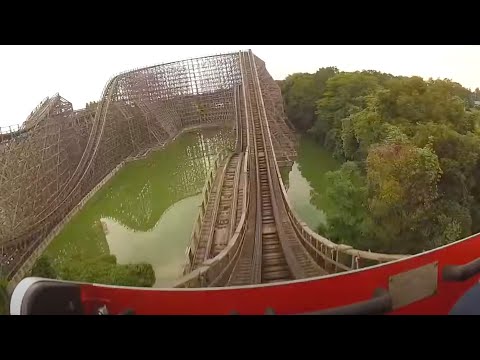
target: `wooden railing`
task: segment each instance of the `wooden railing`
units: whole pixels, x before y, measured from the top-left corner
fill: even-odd
[[[244,194],[242,206],[242,214],[238,225],[233,235],[224,249],[215,257],[206,261],[198,268],[192,271],[181,278],[174,284],[174,288],[193,288],[204,287],[223,286],[227,281],[236,259],[239,254],[243,241],[247,223],[246,218],[249,199],[247,175],[248,177],[248,149],[244,159],[241,177],[244,177],[240,182],[243,186],[243,190]]]
[[[249,145],[250,139],[248,122],[242,125],[246,127],[247,138],[246,136],[247,145],[241,143],[242,135],[239,114],[237,110],[238,105],[236,96],[234,96],[235,102],[235,117],[237,124],[237,129],[236,152],[240,154],[239,162],[242,163],[242,167],[238,184],[242,184],[244,197],[243,198],[240,221],[235,230],[226,247],[215,257],[204,262],[200,267],[189,273],[185,271],[184,276],[175,283],[174,287],[181,288],[186,288],[212,286],[222,286],[227,281],[236,259],[240,252],[241,246],[243,242],[246,226],[247,209],[249,202],[248,164],[249,154]],[[206,181],[203,194],[203,201],[201,206],[201,210],[193,229],[192,234],[199,231],[203,218],[211,187],[216,171],[212,171]],[[187,265],[184,270],[189,269],[193,259],[198,241],[197,237],[197,244],[193,243],[186,249],[187,259]],[[235,88],[235,95],[238,95],[239,88]],[[245,146],[245,153],[241,153],[242,146]],[[237,192],[239,188],[233,190]],[[243,73],[241,68],[242,79]],[[243,95],[245,98],[245,91]]]
[[[206,212],[206,208],[210,197],[212,187],[215,180],[216,173],[220,166],[224,164],[225,160],[231,156],[232,152],[228,149],[224,149],[218,154],[213,163],[213,165],[206,178],[202,193],[202,201],[199,207],[199,212],[192,229],[191,237],[191,241],[185,252],[186,256],[186,262],[183,273],[185,274],[190,271],[198,245],[202,223]]]

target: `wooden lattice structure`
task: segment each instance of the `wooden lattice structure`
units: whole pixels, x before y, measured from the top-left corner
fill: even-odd
[[[25,260],[49,233],[89,191],[127,157],[143,153],[150,148],[161,145],[178,134],[181,130],[192,126],[233,124],[234,112],[234,87],[241,83],[238,52],[169,63],[128,71],[112,77],[107,83],[99,101],[89,104],[85,109],[73,111],[71,103],[57,94],[41,102],[22,125],[0,130],[0,264],[3,274],[11,278]],[[274,145],[279,159],[290,160],[295,153],[293,132],[285,123],[280,90],[268,73],[263,62],[257,58],[257,65],[267,112],[276,141]]]

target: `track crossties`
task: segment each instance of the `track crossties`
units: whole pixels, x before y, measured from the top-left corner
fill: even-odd
[[[286,213],[276,174],[273,145],[270,139],[266,115],[253,56],[249,53],[242,53],[241,60],[244,90],[246,95],[244,100],[246,117],[250,129],[251,147],[250,170],[249,179],[250,205],[248,209],[248,226],[243,241],[243,245],[227,285],[233,286],[284,281],[307,277],[322,275],[327,273],[318,266],[303,247]]]

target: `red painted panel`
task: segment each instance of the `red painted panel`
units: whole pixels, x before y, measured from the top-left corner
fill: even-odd
[[[134,309],[137,314],[227,314],[234,310],[242,314],[263,314],[268,306],[274,308],[276,314],[292,314],[320,310],[370,299],[376,288],[382,287],[388,290],[388,280],[390,276],[437,261],[439,265],[438,291],[436,295],[430,297],[396,310],[391,314],[447,314],[455,302],[478,280],[479,275],[465,282],[449,283],[441,281],[441,273],[444,265],[461,265],[480,257],[480,233],[447,246],[398,261],[371,268],[305,281],[279,285],[236,288],[200,289],[146,289],[100,286],[96,285],[82,285],[82,297],[87,306],[93,298],[108,304],[111,313],[117,313],[128,308]]]

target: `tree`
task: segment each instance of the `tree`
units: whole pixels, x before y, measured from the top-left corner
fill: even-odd
[[[381,249],[387,249],[391,251],[418,250],[423,248],[428,241],[418,233],[424,231],[426,224],[434,225],[429,222],[435,201],[438,197],[438,182],[442,173],[437,155],[429,147],[419,148],[409,144],[383,144],[375,146],[370,149],[367,160],[367,179],[369,211],[377,227],[377,238]]]
[[[315,120],[315,103],[320,97],[324,93],[326,81],[337,73],[338,69],[331,67],[319,69],[315,74],[303,73],[298,73],[288,76],[284,81],[281,88],[285,103],[288,117],[295,127],[301,131],[305,131],[311,128]]]
[[[432,248],[442,246],[465,237],[471,233],[472,219],[469,208],[461,205],[461,204],[453,200],[443,199],[435,203],[435,208],[433,212],[432,220],[433,226],[428,227],[431,231],[427,234],[428,240],[428,248]]]
[[[56,279],[57,278],[57,274],[51,263],[50,257],[43,255],[36,261],[31,271],[30,276],[37,277]]]
[[[117,265],[115,255],[103,255],[96,258],[85,260],[73,260],[66,263],[62,264],[59,270],[59,277],[64,280],[87,282],[115,285],[145,287],[151,287],[156,282],[155,273],[151,264],[137,264]]]
[[[333,240],[360,248],[368,248],[369,244],[370,224],[367,206],[367,191],[365,183],[357,164],[349,161],[343,164],[340,169],[326,174],[327,185],[326,198],[330,205],[331,210],[327,215],[326,235]]]
[[[328,175],[327,197],[332,204],[332,210],[327,215],[327,225],[321,230],[334,240],[377,251],[412,253],[451,242],[480,230],[480,111],[473,107],[473,99],[480,100],[480,88],[473,92],[448,79],[424,80],[420,77],[395,76],[375,71],[340,72],[334,67],[334,72],[323,72],[320,80],[316,79],[320,74],[295,74],[286,78],[282,86],[289,117],[295,119],[296,126],[311,135],[338,158],[346,161],[341,169]]]
[[[432,123],[422,124],[417,126],[417,133],[412,140],[419,146],[424,146],[429,142],[439,158],[442,171],[442,175],[439,185],[440,194],[444,197],[451,200],[456,201],[465,206],[469,206],[471,200],[471,192],[476,183],[474,172],[477,166],[480,155],[480,138],[472,133],[464,135],[457,132],[447,125],[437,125]]]
[[[96,110],[98,106],[98,102],[94,101],[86,103],[85,109],[87,110],[96,111]]]
[[[7,279],[0,279],[0,315],[7,315],[9,312],[9,298],[7,290],[8,283]]]
[[[317,119],[314,125],[310,131],[318,140],[322,144],[339,156],[343,155],[342,123],[352,115],[366,108],[366,102],[367,96],[380,86],[380,81],[375,74],[364,72],[356,72],[354,73],[340,73],[327,80],[325,90],[322,96],[316,103],[316,109]]]

